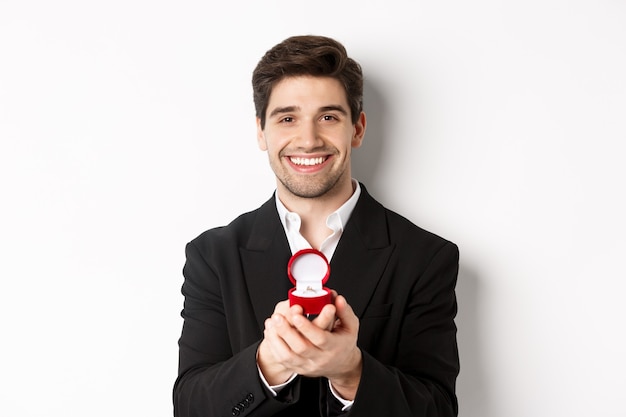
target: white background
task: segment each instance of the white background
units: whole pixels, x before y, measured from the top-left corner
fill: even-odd
[[[364,67],[369,125],[364,146],[355,153],[355,174],[380,201],[424,227],[459,244],[462,256],[458,287],[461,372],[457,385],[462,417],[624,416],[625,370],[624,311],[626,232],[624,193],[626,142],[626,3],[618,0],[557,1],[329,1],[307,2],[253,1],[0,1],[0,414],[7,416],[171,416],[171,389],[176,375],[184,244],[207,228],[221,225],[270,198],[275,183],[265,156],[256,146],[250,75],[266,49],[293,34],[321,34],[338,38]]]

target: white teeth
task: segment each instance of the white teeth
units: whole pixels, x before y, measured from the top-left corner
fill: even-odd
[[[310,166],[322,164],[324,162],[324,158],[323,157],[313,158],[309,158],[291,157],[290,159],[293,164],[298,165]]]

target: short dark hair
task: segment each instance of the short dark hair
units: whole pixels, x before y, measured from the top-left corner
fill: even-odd
[[[363,77],[361,67],[357,62],[348,56],[345,47],[334,39],[322,36],[305,35],[289,37],[266,52],[257,65],[252,76],[253,95],[256,115],[260,120],[261,128],[265,126],[267,108],[272,89],[278,82],[287,77],[306,75],[315,76],[324,76],[337,79],[344,87],[351,114],[352,124],[356,123],[363,108]]]

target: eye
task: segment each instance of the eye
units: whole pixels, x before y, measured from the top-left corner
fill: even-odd
[[[331,114],[327,114],[322,116],[322,120],[327,121],[333,121],[338,120],[338,118]]]
[[[292,123],[294,121],[293,117],[288,116],[281,119],[280,118],[280,123]]]

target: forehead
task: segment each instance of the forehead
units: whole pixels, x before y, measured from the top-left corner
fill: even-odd
[[[344,87],[337,79],[329,77],[299,76],[284,78],[275,84],[270,95],[268,105],[268,113],[271,113],[271,109],[275,107],[292,106],[297,106],[303,109],[312,107],[316,108],[328,105],[339,105],[348,106],[346,93]]]

